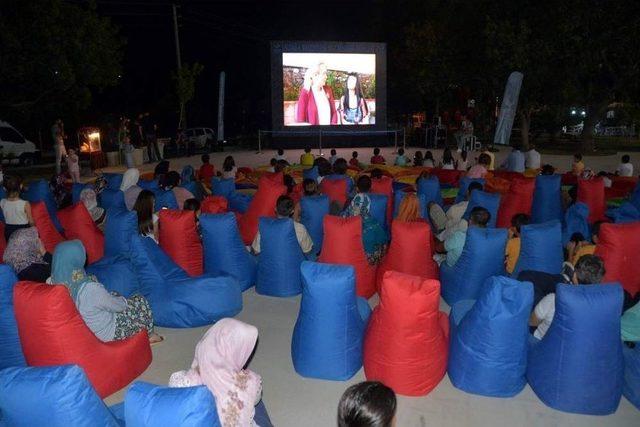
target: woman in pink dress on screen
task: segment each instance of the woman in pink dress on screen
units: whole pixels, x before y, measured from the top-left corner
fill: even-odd
[[[333,125],[337,124],[337,113],[332,90],[330,86],[325,85],[327,78],[327,71],[325,63],[319,63],[315,66],[312,66],[306,71],[302,88],[298,99],[296,115],[296,121],[300,123],[308,123],[311,125]]]

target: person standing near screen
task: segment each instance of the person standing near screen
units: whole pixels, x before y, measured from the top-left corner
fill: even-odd
[[[306,71],[302,88],[298,99],[296,115],[296,121],[313,125],[333,125],[337,124],[337,113],[335,105],[333,93],[331,87],[325,84],[327,79],[327,71],[325,63],[320,63],[311,67]]]
[[[344,125],[345,124],[364,124],[368,123],[369,110],[366,103],[358,76],[354,73],[350,73],[347,78],[345,85],[344,94],[341,98],[340,104],[340,108]]]

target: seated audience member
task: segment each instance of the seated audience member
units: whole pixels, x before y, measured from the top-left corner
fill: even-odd
[[[489,165],[488,170],[492,172],[495,168],[495,154],[490,151],[488,145],[484,144],[482,147],[482,149],[481,153],[486,154],[491,158],[491,162]]]
[[[120,188],[120,190],[124,192],[125,206],[126,204],[127,209],[132,210],[135,203],[139,195],[142,190],[142,188],[137,185],[139,180],[140,173],[138,169],[133,168],[125,170]]]
[[[576,285],[587,284],[599,284],[605,273],[604,263],[600,257],[593,255],[586,255],[579,259],[569,280],[565,282]],[[555,291],[545,296],[535,307],[530,319],[530,326],[535,327],[534,337],[538,339],[542,339],[552,323],[555,311]]]
[[[611,188],[613,183],[612,179],[610,178],[610,174],[605,171],[600,171],[596,176],[601,178],[606,189],[607,188]]]
[[[617,176],[626,177],[632,177],[634,170],[633,165],[630,160],[630,155],[622,155],[621,162],[618,166],[615,173]]]
[[[303,166],[311,167],[314,163],[314,156],[311,152],[311,148],[307,146],[304,150],[304,154],[301,155],[300,160],[300,164]]]
[[[383,156],[380,155],[380,149],[376,147],[373,151],[373,155],[371,158],[370,163],[373,164],[379,164],[384,165],[386,162]]]
[[[233,156],[227,156],[224,161],[223,163],[222,174],[222,178],[227,179],[234,179],[236,178],[237,168]]]
[[[514,215],[511,221],[511,226],[509,229],[509,238],[506,245],[505,268],[510,275],[514,270],[519,257],[521,244],[520,235],[521,226],[529,224],[530,220],[529,216],[523,213],[519,213]]]
[[[555,168],[550,164],[546,164],[544,165],[543,165],[540,171],[540,175],[548,176],[556,174],[555,173]]]
[[[80,194],[80,199],[90,214],[92,219],[98,228],[102,228],[104,221],[106,217],[106,210],[98,206],[96,193],[93,189],[89,188],[84,188]]]
[[[393,427],[395,424],[395,416],[397,403],[395,394],[392,389],[377,381],[366,381],[351,386],[345,391],[340,400],[338,408],[338,427]]]
[[[501,169],[504,169],[511,172],[516,172],[523,173],[525,170],[525,158],[524,154],[520,151],[520,147],[517,145],[513,147],[511,152],[505,160],[501,165]]]
[[[540,168],[541,164],[541,156],[539,152],[535,149],[535,145],[531,144],[530,148],[525,154],[525,165],[526,169],[531,169],[536,170]]]
[[[166,176],[163,184],[163,188],[168,191],[169,189],[173,192],[177,202],[179,209],[182,209],[184,205],[184,201],[191,198],[194,198],[194,195],[188,190],[180,186],[181,180],[180,174],[175,171],[170,171]]]
[[[193,211],[195,215],[196,219],[196,224],[201,213],[201,203],[195,198],[190,198],[192,199],[187,199],[184,203],[184,205],[183,210],[188,211]]]
[[[138,196],[132,210],[136,211],[138,222],[138,233],[142,236],[152,238],[157,244],[158,240],[158,216],[154,211],[155,197],[154,193],[148,190],[142,190]]]
[[[283,183],[287,188],[287,194],[291,194],[293,192],[295,185],[295,181],[291,175],[287,174],[283,174]]]
[[[466,171],[469,167],[468,154],[466,150],[462,150],[460,154],[460,158],[457,162],[457,165],[456,170],[462,171]]]
[[[353,151],[352,153],[352,157],[349,162],[349,165],[355,167],[359,167],[358,157],[358,153],[357,151]]]
[[[482,190],[483,186],[478,182],[471,182],[468,187],[465,200],[453,205],[446,212],[437,203],[433,202],[429,203],[428,209],[431,222],[436,232],[437,240],[444,241],[451,235],[458,230],[462,231],[466,231],[467,227],[467,221],[462,218],[466,211],[471,194],[474,190]]]
[[[96,336],[100,340],[105,342],[125,339],[144,329],[148,331],[150,343],[162,341],[162,337],[154,333],[153,318],[149,304],[143,296],[137,295],[127,298],[109,293],[104,287],[94,276],[87,275],[84,269],[86,258],[85,248],[79,240],[72,240],[58,244],[54,252],[52,264],[52,273],[48,283],[53,284],[61,284],[66,286],[81,316],[86,324]]]
[[[268,168],[268,172],[274,173],[276,168],[277,162],[276,158],[271,158],[270,161],[270,167]]]
[[[2,210],[4,218],[4,232],[5,240],[8,242],[13,232],[20,229],[32,227],[33,221],[31,210],[31,205],[20,197],[20,193],[23,188],[22,181],[19,176],[13,175],[4,178],[4,184],[7,194],[6,198],[0,200],[0,206]]]
[[[329,162],[332,166],[334,163],[336,159],[337,161],[337,153],[336,149],[331,149],[330,154]]]
[[[169,172],[170,168],[170,163],[166,160],[162,160],[155,166],[154,171],[154,179],[155,179],[160,183],[162,183],[165,175]]]
[[[413,160],[413,166],[423,166],[424,164],[424,159],[421,151],[419,149],[415,154]]]
[[[313,242],[304,225],[299,222],[294,220],[294,229],[300,247],[305,255],[310,253],[313,248]],[[294,218],[295,205],[293,200],[288,196],[280,196],[277,201],[276,206],[276,210],[277,218]],[[261,250],[261,239],[260,232],[258,231],[251,246],[252,251],[256,254],[259,254]]]
[[[443,156],[439,166],[443,169],[448,170],[455,170],[455,161],[452,154],[451,150],[449,148],[445,148],[443,152]]]
[[[201,183],[196,180],[194,168],[190,165],[185,165],[182,169],[180,176],[180,185],[184,186],[188,184],[193,183],[193,185],[196,189],[196,194],[202,195],[205,193],[205,189]]]
[[[571,264],[575,265],[580,258],[585,255],[593,255],[597,244],[599,240],[598,236],[600,228],[603,222],[602,221],[598,221],[593,224],[592,231],[592,244],[585,240],[580,233],[574,233],[578,235],[576,239],[571,239],[567,244],[567,259]],[[582,237],[582,239],[578,238]]]
[[[467,178],[478,179],[484,179],[488,172],[488,167],[491,160],[489,156],[484,153],[481,153],[478,158],[477,164],[471,167],[466,174]]]
[[[210,186],[212,178],[215,176],[215,170],[214,166],[210,162],[210,158],[209,154],[203,154],[201,157],[202,164],[198,172],[198,180],[203,183],[207,186]]]
[[[421,217],[419,200],[415,193],[407,193],[401,202],[398,211],[398,216],[394,219],[398,221],[409,222],[426,222],[426,220]]]
[[[334,162],[333,169],[333,175],[338,175],[343,177],[347,179],[347,185],[348,191],[353,189],[353,181],[351,177],[347,173],[348,168],[347,161],[343,158],[339,158]]]
[[[435,166],[435,160],[431,151],[426,151],[425,156],[423,163],[423,166],[429,168],[434,168]]]
[[[317,180],[318,184],[320,184],[324,178],[326,176],[331,174],[332,172],[332,163],[322,157],[318,157],[315,161],[315,164],[318,168],[318,174],[319,176]]]
[[[16,230],[10,237],[3,255],[3,262],[12,267],[15,271],[19,280],[26,280],[44,283],[51,274],[51,255],[47,253],[35,227],[30,227]]]
[[[364,248],[369,264],[374,265],[378,264],[384,255],[388,239],[386,233],[381,226],[370,214],[371,201],[368,195],[371,188],[371,178],[366,175],[361,175],[357,181],[357,192],[343,213],[347,217],[360,216],[362,220],[362,236]]]
[[[581,176],[583,173],[585,169],[585,165],[583,162],[583,158],[581,154],[577,153],[573,155],[572,170],[572,174],[576,175],[577,176]]]
[[[264,406],[261,401],[262,389],[262,381],[260,376],[245,367],[250,359],[258,340],[258,331],[256,327],[232,318],[223,318],[210,327],[196,346],[194,358],[190,369],[171,373],[169,387],[192,387],[202,385],[206,386],[215,398],[216,409],[223,427],[233,427],[270,425]]]
[[[408,162],[408,160],[406,156],[405,157],[405,152],[403,148],[399,148],[397,153],[398,153],[395,159],[394,164],[396,166],[406,166]]]
[[[466,236],[467,230],[458,230],[451,234],[444,242],[436,241],[435,246],[438,254],[434,255],[434,260],[440,265],[445,259],[447,266],[454,266],[460,257],[462,253],[466,240]],[[490,220],[491,215],[487,209],[477,206],[472,209],[468,221],[468,227],[476,227],[485,228]],[[446,256],[442,255],[446,252]]]
[[[284,171],[288,165],[285,161],[281,160],[279,162],[278,160],[274,166],[274,168],[273,172],[276,173],[282,172],[284,175]]]
[[[281,148],[280,147],[277,151],[276,158],[275,156],[276,161],[284,161],[288,164],[289,163],[285,155],[284,154],[284,150]]]
[[[305,179],[304,179],[302,184],[304,195],[305,196],[312,196],[317,195],[319,194],[318,189],[318,185],[316,181],[312,179],[308,178],[307,178]]]

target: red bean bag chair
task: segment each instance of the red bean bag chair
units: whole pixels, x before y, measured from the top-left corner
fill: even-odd
[[[251,244],[258,230],[258,221],[260,216],[275,217],[275,209],[277,200],[281,195],[285,195],[287,191],[286,187],[282,184],[282,179],[276,182],[269,176],[264,175],[259,179],[258,189],[251,201],[247,210],[243,215],[238,217],[238,223],[243,242],[246,246]],[[282,178],[282,174],[275,174],[280,176]]]
[[[96,262],[103,257],[104,251],[104,235],[98,228],[93,221],[88,211],[83,203],[79,202],[74,205],[59,211],[58,212],[58,218],[64,230],[66,240],[78,239],[82,242],[87,253],[87,259],[89,264]]]
[[[393,179],[386,176],[384,176],[378,179],[372,179],[372,185],[370,191],[373,193],[386,195],[388,197],[387,202],[387,223],[391,222],[393,214],[393,204],[394,198],[393,183]]]
[[[520,178],[523,178],[524,176],[522,173],[510,171],[502,170],[494,170],[496,171],[492,171],[492,173],[495,177],[505,179],[509,181]]]
[[[141,374],[149,366],[152,357],[146,329],[125,340],[109,342],[101,342],[85,324],[69,294],[67,287],[41,284],[33,282],[18,282],[14,288],[13,301],[20,340],[26,361],[29,366],[48,366],[76,364],[82,368],[99,395],[104,398],[123,388]]]
[[[460,179],[462,175],[462,171],[454,170],[449,170],[437,168],[431,169],[431,174],[438,177],[439,181],[441,185],[448,185],[452,187],[457,187]]]
[[[226,198],[222,196],[208,196],[201,202],[201,213],[210,214],[215,214],[226,213],[228,210],[228,202]]]
[[[634,296],[640,292],[640,222],[632,222],[630,223],[619,223],[615,224],[611,223],[602,224],[598,236],[599,239],[594,253],[603,259],[605,266],[605,274],[602,283],[619,282],[628,293]]]
[[[484,191],[492,193],[506,194],[509,190],[511,185],[511,181],[507,179],[493,176],[489,173],[485,178]]]
[[[621,197],[625,197],[632,193],[636,187],[638,183],[638,178],[634,177],[622,177],[616,176],[612,178],[612,186],[611,188],[620,192],[623,194]]]
[[[376,292],[375,285],[376,267],[369,264],[366,257],[362,240],[362,221],[359,216],[346,218],[328,215],[325,215],[323,220],[324,236],[322,248],[318,261],[331,264],[348,264],[354,267],[356,274],[356,292],[360,297],[369,298]]]
[[[512,180],[509,191],[502,199],[499,207],[496,226],[500,228],[507,228],[511,226],[511,220],[514,215],[520,213],[531,215],[532,206],[535,187],[535,179],[531,178],[523,178],[522,176]]]
[[[47,210],[46,204],[42,201],[31,203],[31,209],[35,227],[37,228],[39,236],[42,241],[47,252],[52,254],[57,244],[63,242],[64,238],[55,227]]]
[[[582,179],[578,180],[578,184],[577,201],[584,203],[589,207],[589,213],[588,222],[592,224],[598,221],[606,220],[605,211],[606,213],[606,205],[604,181],[600,178],[593,179],[587,180]]]
[[[348,196],[348,189],[346,180],[342,179],[331,180],[329,179],[323,179],[320,185],[320,189],[321,193],[327,195],[331,202],[337,201],[342,207],[346,203]]]
[[[440,285],[437,280],[422,278],[388,270],[384,275],[379,304],[374,310],[369,322],[365,337],[364,350],[364,369],[367,380],[378,380],[392,388],[398,394],[410,396],[420,396],[425,395],[435,388],[445,374],[447,365],[449,325],[447,315],[439,311]]]
[[[159,242],[161,247],[170,258],[191,276],[199,276],[203,274],[203,249],[196,223],[194,212],[163,209],[159,211]]]
[[[623,198],[627,197],[629,193],[626,189],[622,188],[605,187],[605,201],[610,201],[608,200],[619,198]]]
[[[260,183],[264,181],[264,180],[268,180],[272,182],[273,183],[279,184],[283,184],[284,182],[284,176],[283,172],[265,172],[261,177],[260,175],[258,186],[260,186]]]
[[[392,223],[391,233],[393,237],[387,254],[381,263],[378,267],[376,285],[379,293],[384,275],[387,271],[391,270],[430,279],[439,279],[439,273],[438,267],[433,258],[433,238],[430,226],[424,222],[406,222],[394,220]]]
[[[561,175],[561,184],[564,186],[568,186],[577,185],[578,181],[578,179],[576,175],[570,172],[567,172]]]

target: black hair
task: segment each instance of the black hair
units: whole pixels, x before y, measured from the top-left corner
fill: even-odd
[[[511,226],[513,226],[516,230],[518,234],[519,234],[521,230],[521,226],[530,224],[530,219],[529,215],[522,213],[517,213],[512,217],[511,222]]]
[[[283,177],[283,183],[287,188],[287,192],[290,193],[292,192],[295,186],[295,181],[292,177],[292,176],[288,174],[284,174]]]
[[[574,243],[578,243],[586,240],[583,234],[579,232],[575,232],[571,235],[570,240],[570,241]]]
[[[322,157],[319,157],[315,160],[317,160],[316,164],[318,168],[318,174],[321,176],[326,176],[331,174],[332,172],[332,167],[330,162],[326,159]]]
[[[304,151],[305,153],[309,153],[311,152],[311,148],[309,147],[305,147]]]
[[[336,174],[342,175],[346,174],[348,168],[347,161],[343,158],[338,158],[334,163],[333,168],[333,172]]]
[[[183,210],[196,211],[200,210],[201,206],[201,203],[195,198],[191,198],[184,201]]]
[[[376,156],[380,154],[380,149],[376,147],[377,148],[374,148],[373,152],[374,156]]]
[[[399,148],[398,151],[398,155],[404,155],[405,151],[403,148]]]
[[[330,153],[332,156],[337,154],[336,150],[335,149],[331,149]]]
[[[364,97],[359,77],[356,73],[349,73],[345,80],[344,87],[344,101],[343,108],[349,108],[350,102],[349,95],[348,82],[348,78],[353,76],[356,80],[355,90],[356,102],[359,109],[361,101]],[[365,101],[364,104],[364,111],[361,112],[364,117],[368,112],[368,108]]]
[[[169,172],[169,168],[170,166],[169,161],[165,160],[163,160],[156,165],[154,171],[154,178],[156,178],[161,177]]]
[[[416,150],[415,157],[417,159],[423,159],[423,155],[421,151],[419,149],[417,152]]]
[[[555,168],[550,164],[546,164],[542,166],[540,174],[543,175],[554,175],[555,173]]]
[[[577,194],[578,190],[577,185],[572,185],[567,192],[571,200],[571,202],[572,204],[576,202],[577,200]]]
[[[356,184],[358,189],[358,192],[365,193],[369,192],[371,188],[372,183],[371,178],[367,175],[361,175],[357,180]]]
[[[291,217],[294,212],[294,203],[290,196],[285,195],[281,195],[277,200],[276,205],[276,211],[279,216],[284,217]]]
[[[466,161],[467,159],[468,154],[466,150],[462,150],[460,154],[461,154],[461,158]],[[489,157],[489,163],[487,164],[490,164],[490,158],[487,154],[487,157]]]
[[[272,166],[274,166],[278,163],[277,162],[276,158],[271,158],[270,161],[270,165]]]
[[[22,182],[22,178],[18,175],[11,175],[4,178],[3,184],[7,192],[8,196],[19,194],[21,190]]]
[[[576,153],[575,155],[574,153],[574,158],[579,161],[582,160],[582,154],[578,153]]]
[[[454,162],[454,160],[450,149],[446,147],[443,153],[442,163],[445,164],[453,164]]]
[[[434,161],[434,159],[433,155],[431,151],[426,151],[424,159],[426,160],[430,160]]]
[[[287,161],[286,161],[282,159],[281,160],[277,160],[275,165],[274,166],[274,172],[280,172],[284,170],[288,165]]]
[[[485,228],[489,222],[491,218],[491,213],[485,208],[480,206],[476,206],[471,210],[469,220],[475,225],[479,227]]]
[[[338,427],[391,427],[396,411],[397,402],[395,394],[392,389],[377,381],[366,381],[349,387],[344,393],[341,398],[338,407]]]
[[[478,158],[478,164],[489,166],[491,163],[491,158],[488,154],[484,153],[481,153]]]
[[[277,151],[278,156],[279,155],[283,155],[284,154],[284,150],[281,148],[280,147]]]
[[[468,186],[467,188],[467,192],[470,196],[472,192],[478,190],[482,191],[483,190],[483,186],[480,182],[476,181],[472,181]]]
[[[603,221],[596,221],[593,225],[591,230],[592,236],[598,236],[600,231],[601,225],[605,222]]]
[[[305,196],[309,196],[316,195],[318,186],[316,181],[313,179],[309,178],[305,178],[302,183],[303,190]]]
[[[377,179],[382,178],[383,174],[382,170],[378,168],[374,168],[371,172],[370,175],[372,179]]]
[[[209,154],[203,154],[201,157],[201,162],[205,164],[210,162],[210,158]]]
[[[170,189],[179,185],[181,179],[180,174],[176,171],[170,171],[164,176],[163,183],[163,187],[168,188]]]
[[[352,154],[352,158],[356,158],[358,157],[358,153],[357,151],[353,151]]]
[[[139,193],[132,210],[137,213],[138,225],[138,231],[140,235],[145,235],[153,231],[153,219],[155,196],[153,192],[145,189]]]
[[[235,162],[233,156],[227,156],[224,161],[223,164],[223,171],[228,172],[230,172],[235,166]]]
[[[579,284],[599,284],[604,276],[605,274],[605,269],[603,261],[599,256],[593,255],[583,255],[577,262],[575,266],[575,273]]]
[[[629,163],[630,161],[630,156],[628,155],[623,155],[621,159],[622,163]]]

